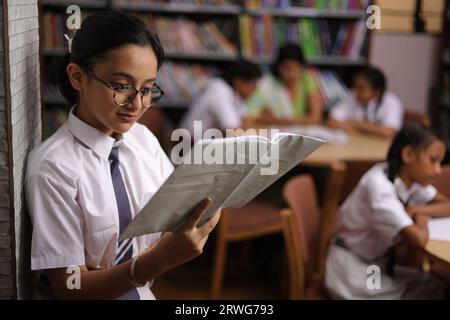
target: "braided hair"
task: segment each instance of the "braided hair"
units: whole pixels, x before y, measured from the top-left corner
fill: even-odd
[[[433,143],[439,140],[431,131],[417,124],[406,124],[396,135],[390,147],[387,158],[388,166],[388,177],[391,182],[393,182],[395,178],[399,173],[403,164],[402,155],[402,151],[406,146],[410,146],[415,151],[422,151],[428,148]]]

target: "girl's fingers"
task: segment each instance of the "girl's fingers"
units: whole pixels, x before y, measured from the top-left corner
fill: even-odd
[[[210,233],[216,226],[220,219],[221,213],[221,209],[220,209],[208,220],[199,227],[198,226],[198,231],[200,235],[202,238],[210,234]]]
[[[200,202],[188,218],[182,228],[182,230],[186,230],[193,229],[198,223],[202,215],[206,210],[209,206],[211,204],[212,200],[211,198],[206,198]]]

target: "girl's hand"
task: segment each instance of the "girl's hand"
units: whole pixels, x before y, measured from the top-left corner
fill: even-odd
[[[220,208],[214,216],[200,226],[197,227],[198,222],[211,203],[212,199],[208,198],[200,203],[186,221],[185,224],[176,231],[172,233],[164,233],[153,249],[158,252],[158,256],[160,257],[165,269],[168,270],[178,266],[187,262],[202,254],[204,246],[210,233],[214,229],[220,218]]]

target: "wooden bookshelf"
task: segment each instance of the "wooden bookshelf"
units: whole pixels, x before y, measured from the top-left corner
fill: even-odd
[[[74,4],[79,6],[84,9],[102,9],[107,8],[110,4],[110,0],[78,0],[74,1],[70,0],[39,0],[39,4],[44,7],[67,7],[70,5]]]
[[[313,20],[317,19],[330,21],[330,28],[337,24],[353,23],[365,19],[366,15],[365,9],[320,9],[294,6],[287,8],[246,8],[244,0],[233,0],[229,4],[217,6],[213,5],[201,5],[185,3],[172,3],[136,4],[118,3],[114,0],[39,0],[41,39],[45,40],[47,35],[43,22],[43,17],[45,13],[65,14],[65,8],[72,4],[79,5],[82,12],[109,9],[121,10],[141,16],[162,17],[169,19],[183,18],[194,22],[198,25],[206,21],[213,21],[226,38],[236,49],[236,54],[220,54],[179,52],[166,50],[166,59],[175,63],[198,63],[208,65],[222,69],[232,62],[244,57],[264,67],[274,62],[275,50],[271,56],[249,56],[244,55],[241,33],[240,17],[244,15],[255,18],[270,16],[275,21],[289,21],[294,22],[301,19],[308,19]],[[363,54],[357,57],[344,55],[322,54],[307,58],[309,66],[331,69],[340,72],[344,70],[346,74],[357,68],[367,65],[368,61],[367,53],[370,33],[368,32],[365,39]],[[66,47],[49,47],[42,41],[41,49],[42,65],[59,58],[68,52]],[[42,99],[42,105],[66,105],[63,97],[53,90],[43,90]],[[181,110],[189,105],[189,101],[182,99],[162,99],[159,107],[174,110]],[[44,80],[45,71],[43,67],[41,74]],[[43,87],[47,86],[43,79]],[[276,28],[274,23],[270,28]],[[343,79],[349,79],[348,74]]]
[[[366,14],[364,10],[333,10],[327,9],[323,10],[319,10],[312,8],[307,8],[293,7],[291,8],[283,8],[279,9],[273,8],[251,9],[243,9],[242,12],[251,15],[269,15],[277,17],[302,18],[326,18],[349,19],[359,19],[364,18]]]
[[[164,13],[187,14],[202,14],[225,15],[234,15],[238,14],[242,12],[242,7],[237,5],[224,5],[220,6],[204,5],[199,5],[183,3],[154,4],[149,5],[129,4],[116,4],[113,2],[111,6],[113,9],[136,12],[137,11],[141,12],[154,13]]]

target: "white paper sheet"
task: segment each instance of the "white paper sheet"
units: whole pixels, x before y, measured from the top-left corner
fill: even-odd
[[[434,219],[430,220],[428,225],[429,229],[430,236],[430,240],[445,241],[446,241],[450,242],[450,218],[440,218],[438,219]]]

